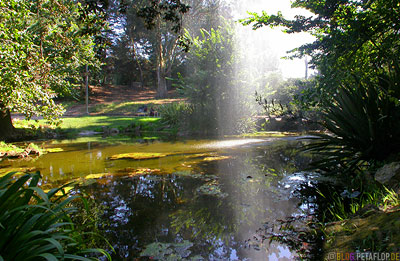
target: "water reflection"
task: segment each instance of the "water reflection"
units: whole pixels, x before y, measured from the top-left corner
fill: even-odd
[[[261,235],[257,231],[266,223],[275,225],[289,216],[296,216],[302,213],[300,202],[293,194],[297,184],[307,179],[306,173],[298,172],[307,166],[309,159],[298,153],[299,142],[295,138],[283,139],[240,139],[219,141],[193,140],[178,142],[160,142],[125,144],[103,144],[99,142],[62,144],[63,153],[50,153],[34,161],[2,162],[3,166],[11,165],[15,168],[34,167],[42,172],[44,183],[62,184],[73,179],[86,177],[90,174],[97,179],[86,180],[78,189],[83,190],[101,204],[105,206],[104,220],[106,237],[116,250],[113,260],[131,260],[144,256],[162,259],[183,257],[187,259],[220,260],[292,260],[297,256],[285,244],[276,242],[268,243],[258,239]],[[109,160],[112,155],[133,152],[170,153],[167,157],[143,160]],[[61,144],[50,144],[55,148]],[[149,170],[138,174],[138,170]]]
[[[257,231],[265,222],[274,223],[287,217],[301,213],[300,202],[291,193],[294,184],[303,180],[295,175],[288,179],[288,175],[305,166],[308,160],[297,155],[297,143],[273,143],[266,147],[248,147],[226,151],[232,158],[220,161],[197,163],[192,174],[177,172],[166,175],[148,175],[137,177],[114,177],[112,182],[95,183],[85,188],[86,192],[95,196],[97,201],[105,204],[108,210],[105,214],[105,219],[111,221],[106,234],[117,250],[116,259],[123,257],[128,260],[139,257],[145,253],[155,257],[177,255],[183,250],[187,258],[202,258],[206,260],[293,260],[296,255],[286,245],[275,242],[271,244],[255,240],[250,245],[248,240],[258,236]],[[153,242],[159,242],[155,249]]]

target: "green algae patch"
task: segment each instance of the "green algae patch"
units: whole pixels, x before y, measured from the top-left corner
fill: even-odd
[[[196,154],[185,155],[185,158],[190,159],[202,158],[207,157],[211,157],[215,155],[214,153],[194,153]]]
[[[152,174],[160,174],[161,172],[161,170],[160,169],[142,168],[125,168],[123,169],[118,171],[117,174],[121,176],[129,176],[129,177],[145,175]]]
[[[207,157],[202,160],[204,161],[216,161],[229,159],[232,157],[228,156],[214,156],[210,157]]]
[[[53,153],[62,152],[65,150],[62,148],[48,148],[43,151],[46,153]]]
[[[111,176],[111,174],[107,173],[100,173],[96,174],[91,174],[84,177],[86,179],[96,179],[103,178],[107,176]]]
[[[325,255],[329,255],[329,253],[346,253],[359,251],[363,252],[367,251],[378,252],[398,252],[400,249],[400,209],[390,212],[376,211],[366,217],[356,217],[346,220],[330,224],[326,227],[325,232],[328,236],[324,246],[324,251]]]
[[[134,153],[130,153],[118,154],[114,155],[109,158],[111,160],[127,159],[136,160],[142,160],[153,159],[162,158],[167,156],[171,154],[161,153],[154,153],[140,152],[136,152]]]

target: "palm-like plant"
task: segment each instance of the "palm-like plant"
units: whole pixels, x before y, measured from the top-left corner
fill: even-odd
[[[324,121],[323,125],[328,130],[328,134],[318,134],[313,139],[316,141],[307,146],[307,149],[322,156],[321,160],[314,162],[316,166],[321,169],[332,173],[337,171],[352,172],[361,166],[365,162],[373,160],[385,160],[389,155],[400,152],[400,108],[397,100],[382,89],[373,87],[372,85],[364,86],[361,85],[354,89],[346,88],[342,88],[333,99],[333,102],[325,107],[323,113]]]
[[[101,253],[109,257],[111,256],[103,250],[97,249],[86,249],[80,234],[76,230],[69,216],[77,209],[70,207],[69,203],[77,198],[76,196],[70,196],[65,193],[61,196],[56,195],[57,192],[64,192],[64,187],[53,189],[46,193],[38,186],[41,177],[39,173],[24,175],[14,181],[13,176],[14,173],[10,173],[0,179],[0,260],[35,260],[39,259],[54,260],[72,259],[75,260],[92,260],[88,256],[94,253]]]

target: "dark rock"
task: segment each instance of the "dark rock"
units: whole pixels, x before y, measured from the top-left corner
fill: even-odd
[[[376,171],[375,176],[375,180],[389,188],[396,188],[399,186],[400,180],[400,162],[393,162],[385,165]]]

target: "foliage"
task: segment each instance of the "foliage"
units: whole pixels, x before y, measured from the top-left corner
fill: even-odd
[[[165,1],[155,0],[151,0],[149,5],[142,8],[138,11],[139,16],[145,19],[145,23],[148,29],[153,29],[156,25],[156,20],[161,16],[164,20],[172,23],[172,31],[176,33],[180,32],[182,25],[182,15],[188,12],[191,7],[183,3],[179,0]]]
[[[323,124],[330,133],[328,134],[316,134],[316,142],[311,144],[307,147],[309,150],[324,157],[320,161],[315,163],[318,168],[332,172],[351,172],[361,167],[366,161],[377,161],[386,159],[390,155],[400,152],[400,123],[398,120],[400,116],[400,108],[398,102],[382,90],[374,86],[365,86],[361,85],[354,89],[346,88],[340,89],[336,96],[333,97],[334,102],[324,107],[322,112],[325,119]]]
[[[272,79],[267,79],[267,81],[264,88],[260,88],[259,92],[256,91],[256,100],[263,108],[265,113],[269,116],[277,116],[302,117],[305,110],[311,109],[309,105],[302,102],[304,99],[302,97],[305,91],[313,87],[310,87],[314,85],[314,79],[307,80],[299,79],[289,79],[285,81],[281,79],[276,82],[272,76]]]
[[[358,76],[361,81],[371,81],[376,83],[389,80],[397,82],[390,91],[390,96],[399,97],[400,90],[398,86],[400,71],[399,61],[400,43],[399,31],[400,25],[398,18],[400,13],[400,4],[395,0],[359,1],[327,0],[313,0],[309,1],[297,0],[291,6],[305,8],[315,15],[307,17],[297,16],[292,20],[285,19],[281,13],[274,15],[251,13],[251,17],[242,20],[242,24],[253,24],[254,30],[265,25],[286,27],[285,31],[289,33],[308,32],[316,37],[315,43],[306,44],[294,50],[294,56],[311,55],[312,59],[311,63],[319,70],[318,83],[315,88],[308,91],[310,102],[317,103],[324,100],[330,100],[339,88],[344,85],[349,86],[354,86],[358,84],[354,79],[354,75]]]
[[[231,24],[227,20],[224,26],[209,31],[201,30],[201,36],[192,36],[187,32],[186,36],[193,44],[187,57],[188,72],[180,80],[178,88],[189,101],[193,108],[192,116],[190,120],[190,124],[193,129],[207,133],[221,133],[233,131],[239,129],[234,125],[239,122],[238,118],[242,115],[239,111],[244,108],[240,106],[235,106],[235,102],[239,96],[237,86],[233,76],[236,62],[234,40],[234,32]],[[235,122],[232,118],[238,120]]]
[[[379,187],[369,184],[371,185],[365,187],[360,191],[353,190],[351,191],[345,190],[340,193],[333,191],[325,193],[317,190],[319,196],[323,198],[328,205],[324,209],[323,217],[325,222],[329,222],[348,219],[356,215],[361,215],[359,216],[367,215],[379,208],[386,210],[398,207],[400,205],[399,196],[397,193],[384,187]]]
[[[56,192],[63,192],[64,187],[53,189],[46,193],[38,186],[41,177],[39,173],[31,174],[27,174],[13,181],[12,177],[15,173],[10,173],[0,179],[0,231],[2,235],[0,242],[0,257],[6,260],[34,260],[39,258],[43,258],[49,260],[66,259],[85,260],[92,260],[86,255],[97,253],[102,253],[110,257],[105,251],[98,249],[87,249],[80,233],[75,228],[71,220],[69,216],[77,210],[66,206],[72,201],[77,199],[77,197],[69,196],[63,193],[63,196],[56,196]]]
[[[191,113],[191,106],[187,104],[184,102],[180,102],[178,103],[171,103],[162,105],[159,107],[159,111],[161,116],[161,121],[166,124],[170,124],[174,126],[178,126],[182,124],[184,119],[188,119],[187,118]]]
[[[63,94],[67,93],[81,82],[80,77],[80,68],[85,64],[95,65],[92,41],[90,37],[81,30],[82,23],[78,19],[81,6],[73,1],[12,1],[0,1],[0,21],[2,25],[0,29],[0,54],[2,58],[0,72],[1,76],[0,81],[0,101],[1,109],[6,109],[23,113],[29,118],[34,115],[39,115],[49,120],[61,115],[63,111],[62,106],[55,103],[53,99],[57,94]]]

